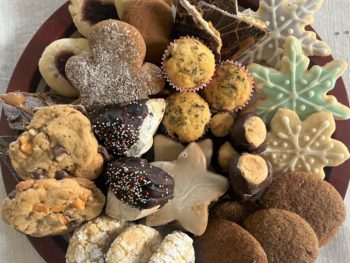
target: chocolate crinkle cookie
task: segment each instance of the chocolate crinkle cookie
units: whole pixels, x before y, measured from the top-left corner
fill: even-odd
[[[66,233],[75,229],[82,223],[98,216],[101,212],[105,203],[105,197],[92,181],[84,178],[68,178],[60,180],[46,178],[46,179],[22,181],[16,185],[16,189],[2,202],[1,213],[2,218],[5,222],[24,234],[36,237],[42,237],[52,235],[60,235]]]

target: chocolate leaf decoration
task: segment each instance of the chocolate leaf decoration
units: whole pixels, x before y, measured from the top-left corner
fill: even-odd
[[[236,15],[238,14],[238,5],[237,0],[206,0],[207,3],[215,6],[231,14]],[[202,1],[196,1],[199,2],[204,2]]]
[[[0,159],[2,162],[8,169],[11,175],[12,176],[18,181],[20,181],[21,180],[13,168],[11,164],[11,161],[8,154],[8,150],[10,143],[16,140],[17,138],[17,136],[0,136]]]
[[[73,99],[64,97],[52,92],[36,93],[14,92],[9,93],[0,95],[0,102],[3,106],[4,112],[10,127],[15,130],[25,130],[27,125],[29,124],[35,111],[36,110],[41,107],[53,105],[58,104],[64,104],[73,103]],[[85,112],[85,110],[78,106],[78,110]]]

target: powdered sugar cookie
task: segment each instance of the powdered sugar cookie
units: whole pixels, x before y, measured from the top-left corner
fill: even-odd
[[[189,236],[182,232],[176,231],[165,237],[157,251],[150,259],[149,263],[195,263],[195,253],[194,249],[192,245],[193,241]]]
[[[305,27],[313,22],[314,13],[319,10],[323,3],[323,0],[273,0],[260,0],[259,8],[256,13],[249,10],[244,11],[241,15],[255,18],[264,21],[270,33],[262,42],[257,44],[239,60],[244,64],[248,64],[257,61],[264,61],[264,63],[270,66],[278,66],[282,59],[285,40],[287,36],[293,36],[301,41],[303,51],[306,56],[327,56],[331,54],[330,47],[325,42],[318,40],[315,33],[305,30]]]
[[[142,225],[136,225],[130,227],[125,230],[115,239],[110,248],[107,254],[106,263],[148,263],[152,255],[156,252],[162,241],[162,238],[159,232],[153,228]]]
[[[319,112],[311,115],[303,121],[300,120],[295,112],[287,109],[279,109],[271,122],[270,131],[268,134],[268,145],[267,150],[263,153],[271,162],[274,174],[289,171],[302,171],[314,173],[323,179],[325,175],[323,168],[327,166],[337,166],[349,159],[350,155],[346,146],[341,142],[331,138],[335,130],[335,122],[331,113],[323,112]]]
[[[87,262],[96,263],[104,262],[104,259],[109,248],[111,244],[118,235],[127,227],[128,223],[111,218],[107,216],[101,216],[87,223],[75,230],[70,240],[66,255],[66,263],[83,263]]]
[[[83,38],[67,38],[65,39],[60,39],[51,43],[44,51],[39,61],[39,70],[42,76],[48,85],[54,90],[61,95],[71,97],[75,97],[79,95],[78,90],[73,87],[68,80],[65,71],[65,66],[68,60],[71,56],[84,54],[88,55],[91,51],[87,40]]]

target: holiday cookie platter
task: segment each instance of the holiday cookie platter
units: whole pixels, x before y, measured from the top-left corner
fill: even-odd
[[[323,0],[262,0],[258,1],[192,0],[71,0],[55,12],[41,27],[26,48],[14,71],[6,94],[0,95],[4,111],[1,118],[0,137],[1,171],[8,195],[1,204],[1,218],[16,230],[26,235],[40,255],[49,262],[315,262],[320,249],[333,239],[346,217],[344,198],[349,181],[350,109],[344,84],[341,77],[347,66],[346,62],[333,60],[329,46],[312,31],[313,16],[322,6]]]

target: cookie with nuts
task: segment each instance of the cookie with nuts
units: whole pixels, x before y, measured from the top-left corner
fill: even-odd
[[[41,237],[51,235],[58,235],[66,233],[75,229],[82,223],[88,220],[91,220],[100,214],[105,203],[105,197],[92,181],[84,178],[67,178],[60,180],[46,178],[46,179],[35,180],[31,179],[18,183],[15,190],[9,194],[7,198],[3,201],[1,209],[1,217],[5,222],[19,231],[25,234],[36,237]]]
[[[98,151],[98,143],[92,132],[90,121],[80,112],[68,106],[58,106],[53,106],[43,107],[35,113],[31,122],[27,127],[27,131],[21,134],[16,141],[11,143],[9,147],[9,155],[13,167],[18,174],[23,179],[30,179],[53,178],[59,179],[70,176],[73,177],[84,177],[90,179],[96,179],[102,170],[103,163],[103,159],[101,155]]]

